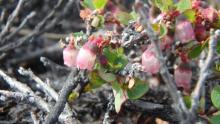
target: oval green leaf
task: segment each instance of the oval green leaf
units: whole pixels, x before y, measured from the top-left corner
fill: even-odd
[[[95,9],[103,9],[106,5],[108,1],[109,0],[93,0],[93,3],[95,7]]]
[[[188,53],[188,57],[192,59],[193,59],[199,56],[202,51],[204,48],[201,44],[197,44],[199,45],[193,46],[193,47]]]
[[[219,114],[215,115],[210,118],[211,124],[220,124],[220,116],[220,112],[218,112]]]
[[[220,85],[219,85],[215,87],[214,88],[211,93],[211,99],[213,104],[216,108],[220,109]]]
[[[143,96],[149,89],[148,85],[142,81],[141,81],[137,79],[135,79],[135,84],[133,88],[128,90],[127,89],[127,94],[129,99],[137,99]]]

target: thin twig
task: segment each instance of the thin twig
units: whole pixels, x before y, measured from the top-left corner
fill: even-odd
[[[23,37],[19,40],[16,42],[10,43],[1,47],[0,46],[0,51],[8,51],[17,47],[21,45],[26,41],[32,38],[33,37],[34,37],[43,33],[54,26],[56,24],[51,25],[51,27],[48,27],[47,30],[43,30],[43,29],[45,26],[45,25],[50,18],[52,18],[55,13],[62,4],[63,0],[59,0],[52,11],[39,23],[38,24],[33,31],[34,32],[32,32],[28,35],[24,37]],[[64,8],[66,9],[65,6]],[[61,18],[57,19],[58,20]]]
[[[28,53],[23,56],[15,57],[12,59],[11,59],[10,63],[15,64],[23,62],[26,62],[34,58],[35,58],[39,57],[43,55],[54,54],[54,52],[61,52],[61,48],[62,49],[59,44],[60,43],[57,43],[51,46],[47,47],[45,47],[45,48],[34,51],[26,52]]]
[[[28,76],[36,82],[45,93],[46,94],[47,94],[52,97],[55,101],[58,101],[58,93],[52,88],[45,83],[30,70],[31,69],[25,70],[24,68],[20,67],[18,71],[21,75]]]
[[[199,78],[195,88],[192,93],[191,95],[192,97],[192,105],[190,111],[192,112],[193,116],[198,108],[199,102],[199,100],[201,95],[202,89],[203,91],[204,84],[209,74],[210,68],[211,64],[212,66],[212,61],[216,50],[217,40],[220,36],[220,30],[216,30],[218,31],[215,31],[215,35],[213,31],[212,30],[211,35],[209,43],[209,51],[207,57],[205,61],[205,63],[201,69],[200,72]]]
[[[143,114],[148,114],[150,116],[154,116],[168,121],[173,124],[177,124],[178,123],[178,119],[176,118],[176,114],[171,107],[172,106],[162,104],[154,103],[142,100],[130,100],[126,101],[124,105],[127,110],[134,112],[141,112]]]
[[[36,105],[43,110],[47,112],[49,112],[50,108],[49,110],[49,105],[40,97],[34,94],[34,92],[26,85],[20,82],[13,78],[12,78],[6,74],[1,70],[0,71],[0,77],[2,77],[8,85],[10,85],[11,88],[15,89],[15,90],[20,92],[24,94],[29,94],[30,96],[34,96],[32,97],[36,99],[34,100]]]
[[[4,36],[4,35],[8,32],[10,27],[12,24],[12,23],[19,13],[21,8],[22,8],[24,1],[25,0],[19,0],[19,1],[15,9],[9,17],[5,27],[3,29],[0,34],[0,41]]]
[[[188,111],[186,107],[182,97],[177,89],[175,85],[175,83],[170,74],[166,65],[165,60],[163,57],[162,51],[161,50],[158,44],[159,40],[158,37],[153,30],[147,16],[148,8],[146,4],[144,4],[138,0],[136,0],[136,7],[137,11],[140,15],[141,19],[141,22],[145,29],[147,33],[150,40],[155,47],[155,51],[160,62],[160,73],[163,79],[164,80],[174,103],[174,108],[177,113],[179,120],[182,121],[188,121],[186,120],[185,120],[185,116],[187,116]]]
[[[30,103],[34,103],[37,101],[33,101],[36,99],[32,98],[34,97],[29,94],[22,93],[20,92],[16,92],[4,90],[0,90],[0,94],[5,97],[10,98],[8,99],[12,98],[16,100],[16,102],[24,101],[28,101]]]
[[[19,73],[23,75],[28,76],[32,79],[37,83],[38,83],[40,87],[45,93],[46,94],[50,96],[56,101],[58,101],[58,96],[59,96],[57,92],[55,90],[45,83],[38,77],[29,69],[30,70],[25,70],[24,68],[20,67],[18,71],[19,71]],[[64,109],[64,112],[61,113],[61,117],[63,121],[64,119],[66,123],[67,118],[69,118],[69,120],[72,119],[73,113],[69,105],[66,102],[66,105]]]
[[[5,38],[2,39],[1,44],[3,44],[7,41],[9,40],[21,30],[28,21],[29,20],[35,16],[36,14],[36,12],[34,11],[32,12],[28,15],[27,15],[23,21],[21,23],[18,28],[17,28]]]
[[[40,57],[40,61],[42,62],[45,67],[49,67],[49,68],[53,70],[51,71],[64,72],[70,72],[71,70],[72,69],[64,66],[60,66],[62,65],[57,64],[49,59],[45,57]]]
[[[67,99],[72,90],[77,86],[77,82],[78,78],[77,74],[78,74],[77,70],[72,70],[67,79],[62,89],[61,90],[59,98],[54,107],[52,111],[51,111],[46,119],[45,124],[52,124],[56,123],[60,114],[63,110],[67,101]]]

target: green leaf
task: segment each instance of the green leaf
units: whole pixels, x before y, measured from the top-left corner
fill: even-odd
[[[115,97],[115,109],[118,114],[120,110],[122,105],[127,99],[125,93],[124,95],[125,91],[124,93],[123,90],[118,91],[120,92],[116,92]]]
[[[81,32],[75,32],[74,31],[73,36],[76,37],[84,36],[84,35],[83,31],[79,31]]]
[[[74,32],[73,34],[74,38],[76,38],[80,37],[84,40],[88,39],[87,38],[86,34],[82,31],[78,32]]]
[[[117,113],[120,111],[122,105],[127,99],[126,92],[122,90],[124,89],[121,88],[121,85],[116,81],[117,82],[113,82],[112,85],[113,91],[115,98],[114,102],[115,106],[115,109]]]
[[[112,83],[112,88],[117,92],[118,92],[122,89],[121,88],[120,84],[116,81]]]
[[[217,50],[216,50],[219,55],[220,53],[220,40],[218,40],[217,43]]]
[[[148,85],[144,82],[138,79],[135,79],[135,83],[133,87],[132,88],[127,90],[127,94],[129,99],[137,99],[143,96],[149,89]]]
[[[220,85],[219,85],[215,87],[214,88],[211,93],[211,99],[213,104],[216,108],[220,109]]]
[[[190,108],[191,106],[191,97],[189,96],[184,96],[183,98],[187,108]]]
[[[184,10],[191,9],[192,8],[191,1],[192,0],[181,0],[176,4],[177,10],[179,10],[181,12],[186,11]]]
[[[220,62],[216,63],[215,64],[215,71],[220,72]]]
[[[115,69],[120,70],[124,68],[128,62],[127,57],[124,55],[118,55],[117,60],[116,58],[114,65],[115,63]]]
[[[218,114],[213,116],[210,118],[211,124],[220,124],[220,112],[218,112]]]
[[[93,18],[91,25],[94,27],[98,28],[103,27],[104,23],[104,17],[101,15],[97,15],[97,16]]]
[[[186,18],[188,20],[191,22],[194,22],[196,18],[196,14],[195,10],[191,9],[189,9],[185,11],[184,10],[183,14]]]
[[[169,11],[169,10],[172,6],[173,5],[173,1],[171,0],[154,0],[155,5],[163,12],[165,12]]]
[[[94,5],[92,0],[84,0],[82,4],[84,6],[82,7],[93,9],[95,9]]]
[[[101,86],[105,83],[106,83],[106,81],[102,79],[96,71],[93,71],[89,73],[89,79],[90,83],[89,83],[91,88],[93,88],[91,89],[97,88]]]
[[[128,14],[130,13],[120,11],[120,13],[119,11],[116,15],[116,17],[122,24],[127,25],[128,25],[129,21],[131,21],[133,19],[132,15]]]
[[[162,23],[160,26],[160,34],[159,38],[163,38],[167,33],[167,29],[165,24]]]
[[[107,59],[109,61],[107,62],[114,63],[115,59],[116,61],[117,56],[111,51],[109,47],[103,49],[103,53]]]
[[[188,57],[192,59],[193,59],[199,56],[202,51],[204,48],[202,45],[203,44],[199,44],[195,46],[193,46],[193,47],[188,53]]]
[[[110,73],[105,73],[103,69],[100,69],[98,72],[100,77],[107,82],[114,82],[116,80],[116,76],[114,74]]]
[[[131,11],[133,12],[130,12],[131,17],[132,15],[133,20],[137,20],[138,19],[138,15],[135,11]]]
[[[111,47],[107,47],[103,49],[103,55],[107,58],[108,64],[108,69],[115,72],[116,71],[120,70],[121,69],[126,66],[126,65],[128,62],[127,57],[124,55],[123,48],[119,48],[113,49]]]
[[[79,93],[75,91],[74,91],[69,95],[68,100],[70,102],[72,102],[79,97]]]
[[[95,9],[103,9],[107,3],[109,1],[107,0],[93,0],[93,3],[95,7]]]

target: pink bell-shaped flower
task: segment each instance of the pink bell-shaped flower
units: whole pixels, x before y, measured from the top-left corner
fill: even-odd
[[[76,65],[76,59],[78,52],[79,51],[74,48],[69,46],[67,46],[63,51],[63,56],[64,64],[69,67],[75,67]]]
[[[190,88],[190,84],[192,76],[192,71],[190,67],[185,64],[180,64],[174,71],[174,77],[177,87],[181,87],[185,90],[183,91],[188,91]]]
[[[204,18],[210,22],[213,22],[217,20],[218,18],[218,14],[217,10],[216,10],[212,7],[207,7],[209,8],[202,9],[200,10],[201,14],[203,17]]]
[[[158,73],[160,69],[160,63],[156,56],[156,54],[153,49],[154,48],[148,48],[142,55],[142,64],[144,71],[149,73],[154,74]]]
[[[101,36],[97,38],[93,37],[91,37],[88,42],[86,42],[80,50],[77,57],[76,62],[76,66],[81,69],[87,69],[91,71],[92,70],[95,63],[96,58],[96,54],[98,50],[98,48],[102,47],[103,43],[103,39]]]
[[[84,47],[82,47],[79,52],[78,56],[77,57],[76,63],[77,67],[81,69],[85,69],[92,70],[93,66],[95,62],[96,56],[97,55],[88,48]]]
[[[78,52],[78,51],[79,50],[75,49],[74,42],[74,38],[75,37],[71,36],[69,38],[69,43],[65,49],[64,47],[63,54],[64,65],[65,65],[69,67],[75,67],[76,65],[76,59]]]
[[[186,20],[180,20],[179,22],[178,20],[175,28],[175,38],[183,43],[186,43],[190,41],[195,39],[195,36],[193,28],[190,22]]]

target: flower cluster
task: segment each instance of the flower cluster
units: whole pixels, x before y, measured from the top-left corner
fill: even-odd
[[[63,54],[64,64],[70,67],[76,67],[80,69],[83,69],[92,70],[95,63],[96,57],[96,53],[97,55],[98,50],[103,44],[104,38],[100,36],[96,38],[96,37],[93,36],[89,38],[89,40],[84,44],[80,50],[77,50],[74,45],[74,38],[75,37],[71,36],[69,43],[65,49],[63,50]]]
[[[150,10],[149,21],[158,38],[158,44],[165,58],[165,63],[161,63],[154,45],[150,42],[146,32],[138,20],[140,16],[135,11],[129,12],[121,11],[124,10],[114,4],[115,2],[105,0],[101,0],[105,4],[100,4],[98,0],[94,0],[89,3],[86,0],[82,5],[87,7],[80,12],[80,16],[86,23],[88,32],[87,34],[83,34],[86,38],[80,41],[81,45],[76,42],[78,36],[70,37],[68,44],[63,51],[63,56],[64,64],[69,67],[75,67],[88,70],[90,81],[89,86],[95,88],[106,82],[111,83],[114,90],[115,102],[120,105],[118,107],[127,99],[133,99],[141,97],[147,90],[145,82],[149,81],[149,79],[142,81],[133,75],[135,69],[131,68],[127,72],[123,73],[128,64],[139,64],[140,69],[137,71],[142,71],[141,74],[147,74],[146,78],[150,77],[159,81],[152,80],[149,82],[157,82],[155,86],[158,86],[161,79],[159,75],[162,66],[167,66],[178,88],[183,88],[183,90],[186,94],[191,92],[192,73],[199,71],[192,68],[193,63],[195,65],[199,63],[198,56],[207,48],[207,44],[210,34],[210,30],[220,28],[220,23],[219,14],[217,10],[201,0],[180,0],[176,3],[172,2],[163,5],[157,0]],[[137,59],[131,61],[131,56],[135,56]],[[135,55],[130,55],[131,50],[138,50],[132,53]],[[141,91],[139,91],[142,86],[146,88]],[[87,36],[92,32],[89,31],[94,31],[91,36]],[[155,13],[154,10],[161,10]],[[139,87],[140,89],[136,89],[134,88]]]

